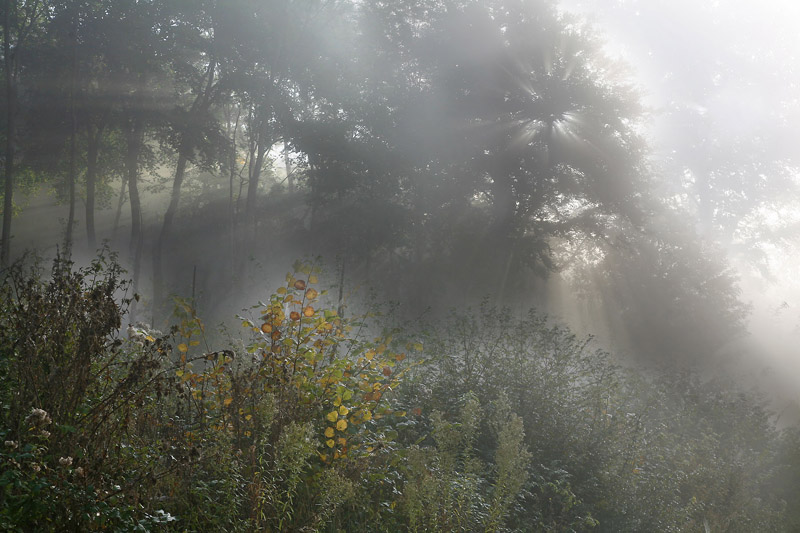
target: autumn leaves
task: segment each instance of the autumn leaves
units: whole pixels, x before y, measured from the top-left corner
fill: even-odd
[[[375,422],[386,416],[406,416],[404,411],[394,409],[387,399],[387,393],[396,388],[409,365],[398,366],[406,360],[406,354],[400,348],[422,350],[420,343],[403,343],[389,334],[378,336],[370,342],[364,338],[367,330],[362,317],[344,319],[333,309],[326,308],[319,299],[327,293],[311,287],[318,283],[319,267],[296,263],[294,271],[287,274],[285,285],[277,289],[268,301],[251,308],[254,317],[243,319],[243,325],[251,330],[255,338],[246,350],[257,357],[264,382],[274,387],[273,394],[283,401],[292,403],[286,410],[318,413],[319,440],[318,456],[324,464],[347,457],[356,458],[370,453],[386,437],[375,429]]]

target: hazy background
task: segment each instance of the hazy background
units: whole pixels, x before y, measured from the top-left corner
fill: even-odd
[[[781,383],[781,392],[788,401],[797,401],[800,378],[800,282],[798,246],[800,235],[800,200],[797,194],[798,144],[800,140],[800,72],[798,68],[800,7],[796,2],[693,1],[623,0],[606,2],[567,0],[561,3],[564,10],[582,14],[607,40],[604,50],[629,66],[649,110],[646,126],[657,168],[671,177],[675,193],[697,218],[696,227],[704,238],[721,246],[740,280],[741,298],[751,306],[748,327],[751,333],[749,356],[755,358],[754,368],[769,369],[770,386]],[[704,220],[701,213],[690,209],[698,203],[691,173],[702,169],[716,173],[715,186],[726,191],[730,199],[739,202],[738,217],[731,220]]]
[[[537,220],[543,234],[531,246],[532,262],[517,265],[521,240],[505,259],[500,191],[483,185],[462,162],[503,174],[492,158],[504,159],[487,130],[465,141],[455,120],[486,121],[493,108],[474,97],[491,85],[505,66],[477,22],[471,34],[445,28],[418,47],[403,48],[411,33],[373,37],[367,21],[355,41],[337,40],[334,25],[308,26],[320,45],[291,76],[306,76],[300,83],[280,88],[293,98],[325,101],[316,108],[303,100],[290,120],[281,116],[258,183],[259,219],[254,234],[244,230],[243,158],[235,190],[225,165],[190,164],[171,237],[164,246],[167,288],[179,294],[195,293],[201,312],[222,320],[269,291],[295,258],[323,255],[333,284],[345,279],[346,294],[364,294],[373,286],[388,300],[399,301],[409,316],[474,303],[486,296],[519,309],[537,305],[582,332],[596,334],[602,344],[634,360],[696,359],[701,351],[716,365],[723,360],[732,372],[755,377],[787,406],[799,400],[800,284],[797,273],[800,202],[797,194],[798,140],[800,136],[797,62],[800,7],[790,2],[604,1],[565,0],[558,5],[570,30],[598,45],[611,61],[596,76],[634,85],[630,116],[616,115],[627,135],[641,137],[643,149],[626,147],[631,165],[660,207],[637,222],[651,258],[617,244],[635,232],[609,214],[606,229],[561,229],[546,216]],[[62,186],[44,183],[17,197],[19,213],[14,220],[14,257],[31,245],[52,254],[68,215]],[[153,281],[148,253],[156,244],[171,189],[176,155],[172,152],[141,174],[144,251],[140,283],[147,318]],[[127,253],[131,217],[126,196],[117,219],[120,172],[109,168],[97,214],[98,238]],[[426,12],[376,7],[373,22],[409,18],[423,37],[428,21],[443,17],[432,2]],[[554,122],[575,151],[582,149],[568,129],[589,129],[589,115],[610,113],[602,103],[595,111],[577,107]],[[235,192],[242,225],[233,245],[224,209]],[[76,257],[87,257],[80,195],[74,247]],[[255,44],[243,29],[243,44],[255,52],[286,35],[269,36]],[[243,109],[255,98],[244,85],[229,101]],[[254,129],[241,125],[239,155],[245,159]],[[470,152],[473,143],[487,143],[485,164]],[[746,335],[733,319],[747,306]],[[288,188],[285,153],[299,187]],[[539,247],[544,242],[556,249],[552,264]],[[466,60],[487,71],[479,76],[463,66]],[[596,195],[610,205],[614,203],[612,189]],[[160,132],[149,141],[153,149],[165,140]],[[428,176],[427,190],[416,185],[419,176]],[[647,278],[655,264],[666,273]],[[563,40],[560,51],[569,56],[571,45]],[[231,111],[220,103],[215,118]],[[570,66],[561,80],[572,83]],[[356,95],[374,100],[355,104]],[[350,133],[348,145],[337,128]],[[618,214],[633,208],[615,205]],[[468,17],[451,24],[472,24]]]

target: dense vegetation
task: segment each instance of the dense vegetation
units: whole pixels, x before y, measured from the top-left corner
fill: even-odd
[[[715,239],[728,246],[745,234],[760,238],[756,214],[795,188],[791,157],[758,166],[751,154],[732,159],[706,149],[718,145],[698,128],[681,139],[693,149],[658,163],[642,133],[645,112],[623,66],[609,60],[592,28],[544,0],[1,0],[3,217],[0,253],[0,530],[17,531],[800,531],[800,432],[769,409],[769,403],[716,369],[740,350],[747,310]],[[43,244],[62,247],[49,272],[38,259],[15,261],[30,246],[14,219],[39,190],[49,190],[66,209],[61,234]],[[559,285],[592,311],[616,357],[551,319],[548,297]],[[266,282],[295,257],[319,257],[328,261],[298,262],[279,287],[256,303]],[[372,287],[384,311],[356,315],[355,287]],[[76,257],[94,257],[102,240],[109,243],[89,266],[78,268]],[[232,314],[242,305],[251,305],[231,328]]]
[[[51,273],[13,268],[4,283],[0,311],[1,472],[0,477],[0,528],[7,531],[677,531],[790,531],[800,527],[798,432],[776,430],[771,416],[758,399],[726,382],[666,374],[645,378],[617,366],[607,355],[535,312],[523,317],[485,305],[475,310],[460,310],[424,330],[413,324],[386,330],[390,316],[345,318],[326,304],[326,291],[318,286],[318,268],[300,263],[268,300],[253,307],[242,318],[242,334],[213,335],[185,300],[175,301],[174,325],[166,334],[132,325],[124,337],[120,331],[129,288],[112,258],[101,256],[92,266],[77,270],[64,258],[57,259]]]
[[[46,187],[66,206],[62,234],[41,245],[66,241],[71,250],[94,256],[99,241],[111,238],[144,299],[134,311],[160,320],[168,314],[170,291],[186,293],[195,266],[197,305],[206,313],[237,308],[225,296],[243,294],[264,274],[257,265],[281,266],[305,254],[326,256],[349,286],[368,283],[406,306],[409,316],[432,305],[445,310],[452,294],[478,299],[492,293],[500,303],[540,301],[545,278],[557,271],[596,309],[602,310],[614,343],[638,357],[691,363],[725,351],[740,334],[744,312],[732,276],[712,242],[701,242],[690,223],[691,202],[675,202],[692,192],[675,190],[675,176],[657,174],[651,167],[642,131],[643,109],[623,67],[607,59],[591,29],[549,0],[401,0],[383,3],[345,0],[199,0],[8,0],[1,3],[5,30],[3,113],[5,205],[0,259],[6,264],[29,243],[12,239],[13,214],[24,209],[25,193]],[[96,224],[98,211],[115,222]],[[723,218],[725,205],[709,208]]]

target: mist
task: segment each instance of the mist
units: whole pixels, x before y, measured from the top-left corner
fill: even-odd
[[[112,287],[120,325],[89,327],[99,361],[124,356],[178,376],[188,408],[176,396],[174,421],[186,415],[186,432],[231,431],[227,441],[203,435],[252,480],[259,462],[275,467],[277,492],[232,502],[240,529],[370,530],[351,503],[374,467],[397,483],[381,530],[552,530],[653,531],[790,530],[798,526],[797,446],[800,321],[800,184],[798,70],[800,7],[781,2],[524,0],[252,1],[104,0],[100,2],[22,0],[3,3],[3,217],[0,256],[7,310],[0,320],[6,339],[36,337],[33,303],[49,299],[25,293],[49,278],[22,283],[26,266],[54,261],[53,286]],[[47,389],[26,363],[2,389],[9,399],[8,442],[21,443],[28,408],[70,410],[20,391]],[[41,360],[51,376],[86,375],[42,347],[26,352],[9,340],[9,361]],[[324,436],[315,452],[284,472],[278,449]],[[309,505],[288,516],[253,509],[296,496]],[[75,385],[82,395],[109,406],[129,393]],[[465,524],[438,522],[462,496],[472,502]],[[62,279],[65,259],[72,270],[92,265],[99,253],[112,257],[72,284]],[[446,495],[457,486],[470,493],[424,507],[424,490]],[[332,381],[350,379],[355,361],[376,374],[332,390]],[[196,387],[213,381],[218,401],[205,411]],[[338,470],[357,434],[368,450]],[[423,471],[440,473],[448,488],[433,488]],[[413,458],[406,471],[379,454]],[[499,417],[498,425],[478,419],[478,405]],[[335,500],[323,487],[340,482],[345,499]],[[47,331],[43,345],[70,337]],[[195,506],[175,499],[176,516]],[[510,470],[526,472],[524,479],[502,478]],[[308,510],[332,502],[330,515]],[[153,483],[148,497],[167,499]],[[470,477],[480,460],[486,477]],[[417,417],[394,426],[400,412]],[[195,516],[192,528],[213,527]],[[123,438],[120,424],[107,442]]]
[[[797,312],[798,284],[795,272],[798,259],[797,160],[796,147],[800,134],[796,118],[798,113],[796,57],[800,46],[795,28],[800,13],[792,3],[767,2],[757,8],[742,2],[614,2],[601,8],[589,2],[563,2],[563,9],[584,15],[606,39],[605,48],[610,55],[626,63],[648,109],[647,133],[655,166],[672,184],[669,190],[709,246],[719,247],[738,281],[739,299],[749,305],[743,363],[750,375],[761,375],[763,387],[779,395],[784,406],[796,404],[798,375],[797,346],[800,321]],[[713,207],[705,207],[698,174],[708,174]]]

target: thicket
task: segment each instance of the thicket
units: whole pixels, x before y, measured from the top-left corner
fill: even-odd
[[[790,531],[798,526],[800,456],[796,431],[777,432],[763,403],[730,385],[687,376],[637,377],[615,365],[610,356],[535,312],[522,318],[486,305],[475,311],[459,311],[424,330],[413,326],[376,332],[388,318],[344,317],[326,302],[316,267],[297,263],[281,288],[240,317],[244,333],[217,347],[188,300],[176,300],[173,326],[165,334],[137,324],[121,330],[132,297],[113,256],[105,255],[81,270],[59,256],[48,275],[40,267],[8,269],[0,292],[0,530],[9,531],[655,531]]]

